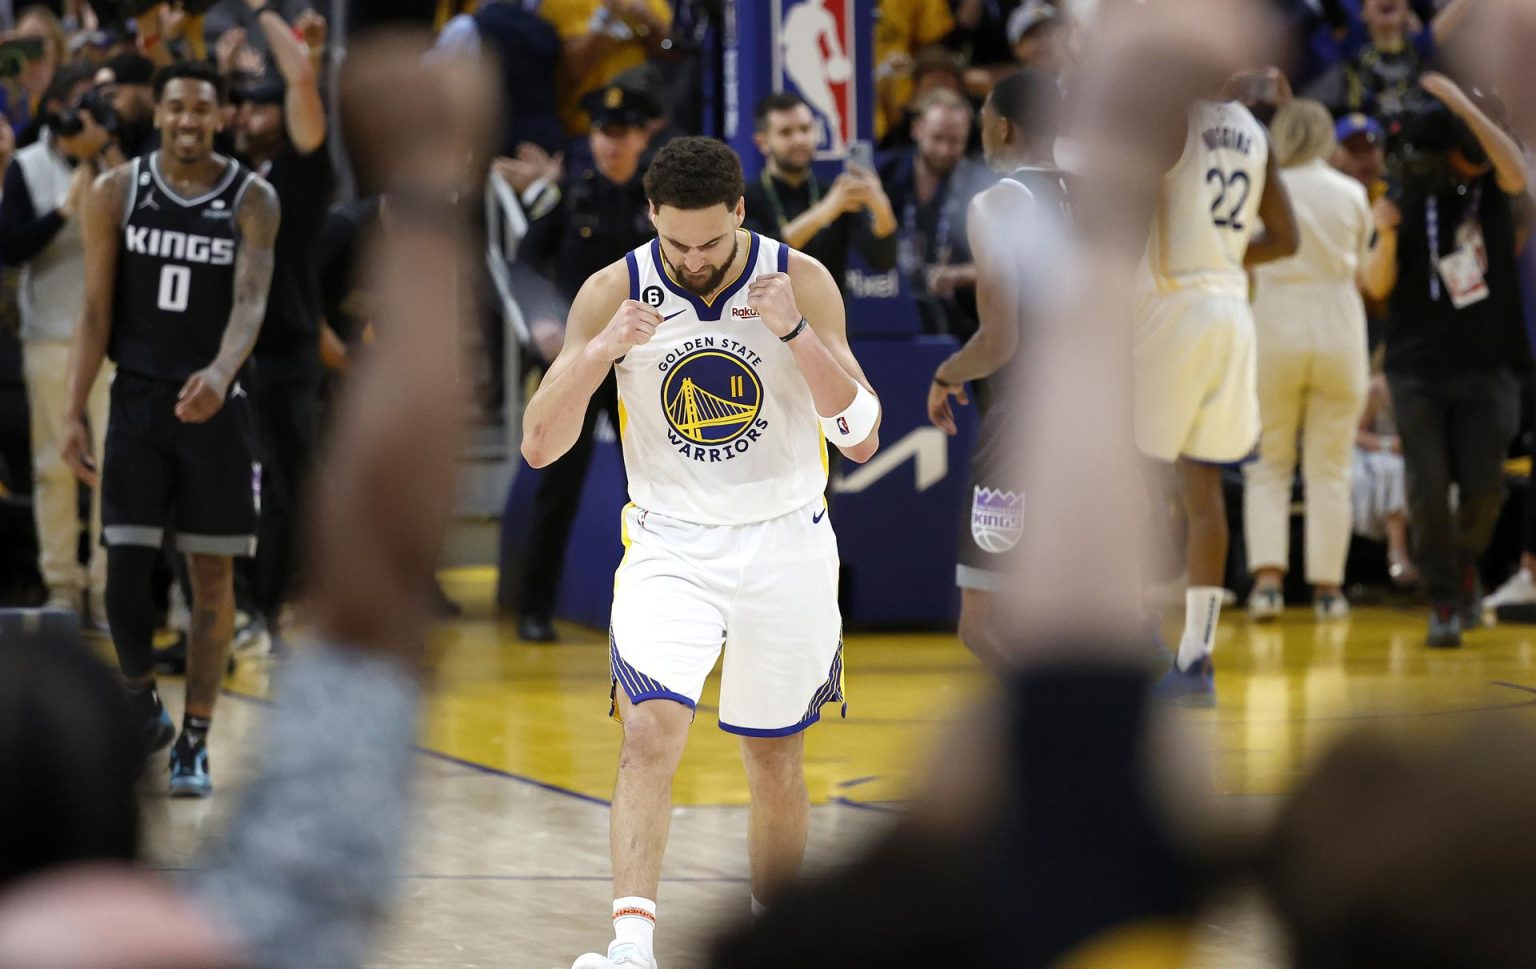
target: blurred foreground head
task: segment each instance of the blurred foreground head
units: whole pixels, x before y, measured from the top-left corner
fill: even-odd
[[[1341,741],[1297,788],[1280,814],[1266,856],[1263,879],[1293,939],[1293,964],[1304,969],[1448,969],[1454,967],[1501,969],[1536,965],[1536,732],[1507,720],[1482,724],[1440,743],[1358,734]]]
[[[103,662],[88,653],[77,637],[48,634],[19,635],[0,631],[0,833],[0,890],[20,878],[56,865],[91,860],[133,860],[138,846],[138,808],[133,786],[140,764],[135,745],[136,731],[119,684]]]

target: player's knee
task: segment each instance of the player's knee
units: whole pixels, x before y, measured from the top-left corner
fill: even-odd
[[[195,596],[201,599],[233,594],[233,560],[227,556],[188,554],[187,559],[188,578]]]
[[[993,623],[991,603],[987,593],[971,589],[962,589],[962,604],[958,626],[958,634],[964,644],[977,656],[988,660],[995,654],[996,646],[994,642]]]
[[[990,638],[988,630],[988,622],[973,609],[963,608],[959,619],[958,634],[963,643],[974,653],[978,655],[986,654],[990,647]]]
[[[744,737],[741,745],[743,761],[747,766],[749,777],[755,781],[777,782],[797,782],[801,774],[803,761],[804,733],[797,733],[786,737],[768,738]]]
[[[691,711],[680,704],[666,700],[652,700],[647,702],[630,706],[624,714],[624,738],[622,756],[623,765],[637,767],[658,767],[677,763],[685,746]]]
[[[141,588],[149,588],[156,560],[160,554],[160,549],[146,546],[116,544],[107,546],[107,594],[110,599],[116,594],[137,597]]]

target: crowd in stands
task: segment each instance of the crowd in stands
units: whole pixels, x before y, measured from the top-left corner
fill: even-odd
[[[1290,104],[1322,105],[1334,126],[1299,148],[1295,169],[1329,166],[1363,186],[1369,209],[1361,260],[1385,241],[1400,264],[1359,282],[1369,333],[1335,332],[1339,415],[1319,424],[1313,412],[1329,391],[1324,370],[1303,366],[1265,406],[1265,442],[1256,465],[1228,476],[1232,490],[1264,482],[1228,586],[1302,594],[1302,579],[1326,593],[1345,583],[1340,558],[1353,533],[1388,545],[1379,561],[1351,571],[1412,587],[1423,576],[1439,605],[1472,606],[1483,578],[1502,580],[1527,541],[1474,569],[1505,503],[1504,459],[1528,403],[1533,261],[1525,244],[1531,207],[1509,174],[1508,144],[1486,151],[1469,111],[1498,127],[1501,107],[1479,78],[1434,74],[1477,0],[1283,0],[1297,58],[1238,94],[1266,124]],[[1070,4],[1041,0],[880,0],[875,9],[874,160],[823,185],[800,161],[814,110],[791,94],[757,107],[758,142],[769,174],[749,187],[750,228],[789,239],[841,272],[852,250],[872,269],[902,274],[925,330],[964,339],[976,329],[975,272],[965,239],[968,202],[998,176],[980,161],[976,108],[995,80],[1024,66],[1055,75],[1069,92],[1081,34]],[[582,265],[562,265],[561,232],[585,244],[623,224],[615,245],[647,232],[644,214],[568,216],[611,186],[637,185],[647,160],[673,135],[711,129],[699,81],[708,55],[700,40],[720,27],[718,6],[698,0],[464,0],[417,5],[437,29],[440,48],[493,53],[507,105],[495,172],[515,189],[541,253],[523,254],[519,292],[536,308],[527,360],[552,360],[573,282],[613,246],[576,246]],[[66,276],[75,158],[106,165],[150,145],[148,75],[175,52],[210,56],[252,109],[230,108],[230,134],[257,140],[275,123],[292,152],[292,83],[247,3],[119,6],[72,1],[19,8],[4,26],[10,39],[34,41],[0,84],[0,160],[9,170],[0,230],[5,286],[0,292],[0,395],[19,402],[25,390],[20,337],[41,387],[47,343],[68,335],[68,312],[45,324],[37,294]],[[330,216],[304,231],[307,270],[284,333],[263,338],[283,377],[265,396],[288,402],[270,417],[276,443],[299,441],[273,464],[274,528],[293,531],[289,480],[302,479],[325,373],[341,373],[368,323],[345,270],[357,224],[373,203],[331,191],[328,141],[292,182],[307,189],[301,208]],[[8,406],[0,426],[0,528],[10,529],[0,579],[12,600],[44,599],[57,590],[87,613],[97,581],[64,546],[90,514],[44,453],[33,471],[20,409]],[[241,605],[261,636],[274,627],[288,594],[291,553],[274,533],[266,564],[251,570]],[[300,0],[276,4],[292,29],[313,79],[324,80],[328,22]],[[1296,464],[1314,522],[1305,545],[1328,563],[1291,569],[1289,507]],[[1461,296],[1442,292],[1442,260],[1466,250],[1478,263],[1482,296],[1460,309]],[[1433,450],[1446,424],[1464,419],[1487,431],[1478,454]],[[1477,316],[1486,341],[1442,352],[1438,327],[1461,312]],[[27,184],[25,153],[41,139],[66,159],[45,188]],[[1291,351],[1274,343],[1296,332],[1282,319],[1261,334],[1261,372]],[[499,394],[500,326],[491,324],[486,355],[491,399]],[[1520,568],[1507,595],[1536,600],[1530,568]],[[536,559],[547,560],[565,529],[543,538]],[[49,125],[65,117],[84,117],[83,134]],[[1291,265],[1274,271],[1295,281],[1316,267]],[[31,433],[48,450],[35,399]],[[547,620],[550,591],[527,610]],[[599,156],[638,154],[637,165]],[[1414,536],[1434,562],[1417,561]],[[259,107],[289,106],[280,120]],[[94,123],[98,105],[111,124]]]

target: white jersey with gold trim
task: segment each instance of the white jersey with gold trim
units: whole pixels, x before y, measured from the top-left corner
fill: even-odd
[[[664,319],[650,343],[635,347],[615,365],[620,402],[621,439],[631,498],[637,506],[686,522],[709,525],[741,525],[770,520],[807,506],[824,491],[827,475],[825,444],[810,389],[790,349],[763,325],[746,301],[746,288],[757,276],[787,271],[789,247],[743,229],[736,234],[737,246],[748,247],[744,271],[709,303],[671,279],[656,240],[627,254],[631,298],[655,307]]]
[[[1264,191],[1269,150],[1267,132],[1247,108],[1238,103],[1200,101],[1189,110],[1186,142],[1180,161],[1164,176],[1156,215],[1142,271],[1142,290],[1165,294],[1193,288],[1231,296],[1246,296],[1249,287],[1243,261],[1250,241],[1259,227],[1259,203]]]

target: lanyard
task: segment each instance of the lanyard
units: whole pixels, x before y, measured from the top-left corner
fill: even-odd
[[[903,233],[909,240],[907,260],[911,264],[906,267],[908,274],[920,278],[928,262],[929,246],[933,254],[933,265],[948,265],[953,254],[952,235],[955,212],[958,202],[948,177],[939,189],[940,207],[932,239],[922,239],[919,227],[915,176],[911,192],[904,206],[901,224]]]
[[[1439,300],[1441,293],[1441,282],[1438,269],[1440,260],[1439,229],[1440,225],[1438,197],[1430,193],[1426,200],[1426,233],[1429,246],[1429,279],[1431,300]],[[1477,218],[1480,211],[1480,203],[1482,187],[1480,184],[1473,187],[1470,200],[1470,213],[1472,218]],[[1465,215],[1462,221],[1466,221]]]
[[[760,175],[760,180],[773,211],[780,233],[783,233],[789,221],[772,178],[765,168]],[[808,178],[810,207],[817,205],[820,200],[820,191],[814,174],[810,174]]]

